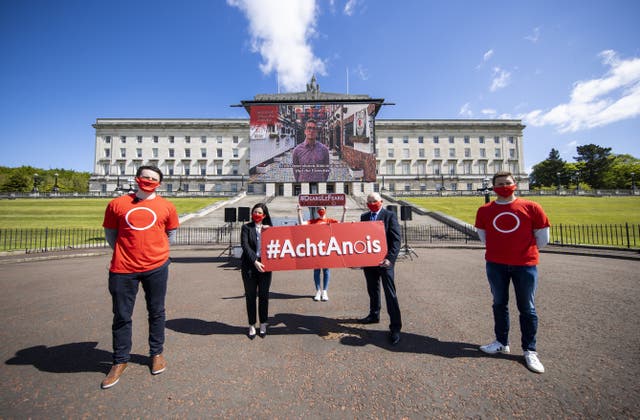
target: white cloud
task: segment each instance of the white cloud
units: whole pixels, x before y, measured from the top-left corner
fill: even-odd
[[[489,49],[488,51],[484,53],[481,63],[476,66],[476,69],[480,69],[483,65],[485,63],[490,60],[493,55],[494,55],[494,51],[493,49]]]
[[[619,121],[640,116],[640,58],[633,58],[626,60],[621,60],[614,51],[608,50],[599,53],[603,63],[610,68],[603,77],[575,83],[568,103],[557,105],[548,111],[536,110],[530,112],[524,116],[528,123],[535,126],[543,126],[550,125],[555,126],[561,132],[570,132],[602,126]]]
[[[538,39],[539,41],[540,33],[540,27],[536,27],[533,29],[533,33],[530,35],[525,36],[524,39],[525,39],[532,42],[533,43],[537,43]]]
[[[482,109],[481,112],[484,115],[489,116],[493,116],[497,114],[497,111],[494,109]]]
[[[364,81],[368,80],[368,69],[364,68],[361,64],[358,64],[355,69],[351,70],[350,72],[360,79]]]
[[[258,52],[261,56],[260,70],[266,75],[276,72],[278,76],[280,84],[285,91],[302,91],[313,73],[326,75],[325,62],[314,55],[309,40],[316,36],[317,10],[315,0],[227,0],[228,4],[241,10],[246,16],[249,21],[249,30],[253,52]]]
[[[461,107],[459,114],[461,116],[468,117],[472,117],[473,115],[473,113],[471,109],[471,104],[468,102]]]
[[[499,67],[494,67],[493,72],[494,77],[490,89],[493,92],[499,89],[506,87],[510,82],[511,77],[511,73]]]
[[[359,2],[359,0],[347,0],[343,10],[344,14],[351,16],[353,15],[357,6]]]

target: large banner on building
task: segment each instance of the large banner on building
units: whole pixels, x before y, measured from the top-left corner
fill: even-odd
[[[374,222],[358,222],[271,227],[263,231],[261,237],[261,259],[267,271],[296,270],[300,269],[360,267],[377,266],[384,258],[387,252],[387,247],[383,221]]]
[[[250,119],[250,175],[253,182],[349,182],[353,181],[374,182],[376,177],[374,138],[374,123],[377,106],[373,103],[312,103],[288,104],[254,104],[249,107]]]

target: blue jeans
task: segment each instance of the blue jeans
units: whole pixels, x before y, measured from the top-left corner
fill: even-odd
[[[330,270],[327,268],[323,268],[323,269],[314,269],[314,281],[316,289],[317,290],[321,290],[321,287],[320,276],[321,270],[323,271],[323,282],[324,286],[322,288],[324,290],[328,290],[328,288],[330,277]]]
[[[537,266],[516,266],[487,262],[486,269],[488,279],[493,297],[493,309],[496,340],[505,345],[509,345],[508,337],[510,324],[508,304],[510,279],[513,283],[520,322],[522,350],[536,351],[536,338],[538,319],[534,302],[537,285]]]
[[[148,314],[150,355],[153,356],[162,353],[165,339],[165,300],[167,288],[169,260],[160,267],[149,271],[137,273],[117,273],[109,272],[109,291],[112,297],[113,320],[112,329],[113,351],[113,364],[125,363],[129,361],[132,344],[132,315],[140,282],[145,293],[146,306]]]

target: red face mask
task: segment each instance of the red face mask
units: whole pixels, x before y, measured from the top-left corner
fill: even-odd
[[[317,212],[320,217],[324,217],[326,213],[326,210],[324,209],[318,209],[318,211]]]
[[[252,220],[256,223],[261,223],[265,216],[264,215],[264,214],[253,213],[252,216]]]
[[[382,201],[379,201],[375,202],[368,202],[367,205],[370,211],[376,213],[381,209],[382,205]]]
[[[136,181],[140,190],[151,193],[152,192],[153,192],[157,189],[161,182],[136,177]]]
[[[517,188],[517,187],[514,183],[513,185],[501,186],[493,187],[493,191],[499,196],[504,198],[509,197],[514,193]]]

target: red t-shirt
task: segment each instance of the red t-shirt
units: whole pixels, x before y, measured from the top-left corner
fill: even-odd
[[[324,224],[335,223],[339,223],[339,221],[335,219],[329,218],[323,218],[325,219],[319,218],[315,218],[317,219],[311,219],[306,222],[309,224]]]
[[[103,224],[104,228],[117,230],[117,239],[111,261],[110,271],[117,273],[132,273],[148,271],[159,267],[169,259],[169,243],[166,231],[178,228],[179,224],[177,212],[173,204],[159,195],[154,198],[134,202],[135,194],[129,194],[114,199],[107,205]]]
[[[486,248],[485,259],[490,262],[502,264],[522,266],[530,266],[537,265],[539,260],[539,254],[534,235],[534,230],[550,227],[549,221],[541,206],[537,203],[519,198],[512,202],[503,204],[493,201],[479,208],[476,215],[475,227],[486,231]]]

